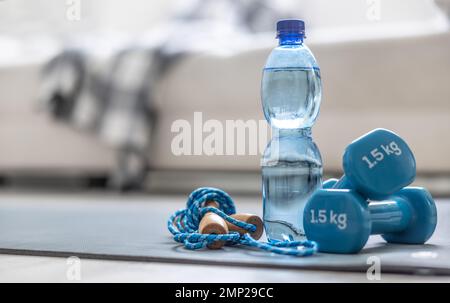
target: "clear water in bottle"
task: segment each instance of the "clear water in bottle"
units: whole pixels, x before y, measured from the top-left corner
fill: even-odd
[[[266,63],[263,73],[261,90],[263,109],[266,118],[273,130],[273,138],[266,148],[261,162],[264,211],[264,224],[269,241],[304,240],[303,224],[303,209],[309,197],[322,184],[322,161],[320,153],[311,136],[311,128],[317,117],[321,103],[322,88],[320,70],[314,57],[303,41],[304,37],[304,22],[299,20],[282,20],[277,23],[277,32],[280,43],[271,53]]]
[[[320,69],[313,67],[288,67],[280,68],[266,67],[263,72],[262,87],[263,105],[265,116],[270,120],[273,127],[284,129],[301,128],[310,127],[316,118],[320,106],[321,92],[321,84]]]
[[[265,230],[269,240],[275,241],[296,240],[304,240],[303,219],[303,210],[308,199],[314,191],[322,185],[322,161],[318,148],[311,138],[309,129],[300,129],[302,130],[279,131],[266,148],[262,162],[263,209]]]

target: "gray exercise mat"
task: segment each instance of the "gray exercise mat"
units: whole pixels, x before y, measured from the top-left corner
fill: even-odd
[[[121,196],[105,197],[79,196],[75,197],[57,196],[33,196],[29,195],[24,197],[0,196],[0,253],[55,256],[77,256],[82,258],[204,264],[288,268],[319,269],[345,271],[366,271],[369,267],[367,258],[374,256],[379,258],[382,272],[418,274],[435,274],[450,275],[450,242],[448,218],[450,214],[450,201],[438,201],[438,226],[435,234],[426,245],[397,245],[385,244],[379,236],[373,236],[367,246],[361,253],[354,255],[319,254],[309,257],[296,257],[276,255],[262,251],[235,246],[217,250],[190,251],[173,241],[166,227],[166,221],[171,212],[184,206],[184,197],[133,197]],[[238,206],[239,211],[260,213],[260,201],[248,198]]]

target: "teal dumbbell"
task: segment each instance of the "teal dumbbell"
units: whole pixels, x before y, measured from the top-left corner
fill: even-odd
[[[400,137],[391,131],[384,129],[376,129],[355,140],[346,148],[343,158],[343,167],[345,175],[333,185],[333,189],[351,189],[358,192],[365,198],[375,200],[381,200],[397,192],[404,187],[412,183],[416,175],[416,164],[414,156],[411,150],[405,141]],[[330,186],[330,183],[323,186]]]
[[[430,238],[434,231],[437,223],[437,213],[435,204],[427,189],[416,187],[408,187],[401,190],[384,201],[367,203],[366,198],[354,191],[350,190],[320,189],[313,194],[305,206],[303,224],[307,238],[318,243],[319,251],[333,253],[356,253],[363,248],[371,234],[381,234],[384,239],[390,243],[415,244],[423,244]]]
[[[347,148],[344,155],[344,166],[345,176],[339,180],[334,178],[326,180],[322,186],[325,190],[330,188],[343,189],[350,188],[355,189],[368,198],[382,198],[396,191],[409,184],[414,180],[416,171],[415,164],[415,160],[412,152],[405,142],[397,135],[390,131],[383,129],[375,129],[352,142]],[[370,161],[382,161],[385,159],[381,155],[381,149],[388,156],[396,155],[391,159],[387,159],[380,165],[376,162]],[[381,189],[373,189],[374,185],[380,185]],[[369,158],[367,154],[373,155],[373,159]],[[362,180],[368,184],[361,185]],[[372,148],[375,146],[382,146],[378,148]],[[377,169],[374,168],[378,165]]]

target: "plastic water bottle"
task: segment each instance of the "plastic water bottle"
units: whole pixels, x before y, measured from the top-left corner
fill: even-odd
[[[303,211],[307,200],[310,196],[322,183],[322,161],[320,153],[316,145],[311,138],[311,128],[318,115],[321,99],[321,81],[320,70],[314,57],[308,47],[304,44],[305,30],[304,22],[300,20],[282,20],[277,23],[277,36],[280,45],[273,50],[267,60],[263,73],[261,92],[265,117],[272,128],[272,139],[266,148],[261,162],[262,170],[264,214],[264,225],[269,241],[280,241],[303,240],[305,236],[303,228]]]

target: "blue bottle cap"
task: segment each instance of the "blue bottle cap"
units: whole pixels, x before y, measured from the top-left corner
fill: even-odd
[[[304,35],[305,33],[305,24],[303,20],[295,19],[287,19],[283,20],[279,20],[277,23],[277,37],[278,37],[282,34],[297,34]]]

